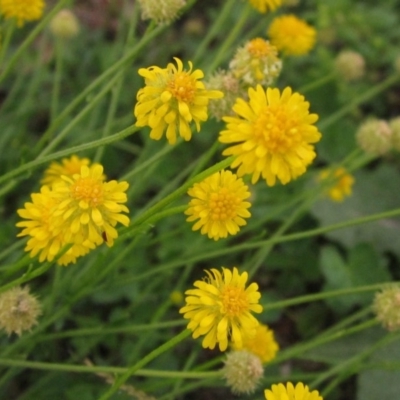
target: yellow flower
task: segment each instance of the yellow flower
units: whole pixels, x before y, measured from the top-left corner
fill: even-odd
[[[126,191],[130,185],[126,182],[118,182],[114,180],[107,182],[103,181],[103,166],[96,164],[90,167],[82,166],[79,174],[75,174],[71,177],[62,176],[62,182],[56,182],[53,186],[53,195],[56,201],[51,217],[55,234],[63,233],[67,243],[84,243],[88,242],[97,247],[105,241],[108,246],[112,246],[118,235],[115,225],[119,222],[125,226],[129,226],[129,218],[122,212],[130,212],[124,204],[127,200]]]
[[[262,362],[265,363],[275,358],[276,354],[279,349],[279,346],[275,340],[273,331],[269,329],[266,325],[261,324],[257,327],[255,336],[249,338],[245,337],[241,349],[245,350],[246,350],[259,357]],[[236,350],[241,350],[235,345],[232,347]]]
[[[17,235],[19,237],[30,236],[24,251],[30,252],[30,256],[33,257],[39,254],[39,261],[52,261],[63,247],[68,243],[65,239],[64,233],[61,231],[55,235],[51,215],[51,213],[56,204],[56,202],[49,187],[43,186],[39,193],[33,193],[31,196],[32,202],[25,203],[24,208],[17,210],[17,214],[25,220],[16,224],[17,227],[23,228],[22,232]],[[60,265],[66,265],[70,263],[75,263],[77,258],[86,254],[95,247],[88,242],[84,242],[81,234],[78,232],[75,238],[77,243],[73,244],[56,262]]]
[[[282,4],[282,0],[249,0],[251,5],[260,12],[265,14],[268,10],[268,9],[272,11],[274,10]]]
[[[210,99],[222,98],[224,93],[214,90],[206,90],[204,84],[200,80],[204,76],[202,71],[198,69],[192,72],[193,65],[189,61],[189,71],[184,70],[181,59],[175,58],[177,66],[170,63],[163,69],[156,66],[139,69],[139,75],[144,76],[146,86],[138,91],[134,114],[137,119],[136,125],[140,127],[147,126],[151,127],[150,137],[155,140],[160,140],[165,131],[169,143],[174,145],[178,133],[184,140],[189,141],[192,135],[190,123],[194,122],[197,130],[200,131],[200,122],[208,120],[207,107]]]
[[[13,332],[20,336],[23,331],[30,330],[33,326],[37,324],[37,319],[42,313],[40,304],[36,297],[30,294],[28,287],[14,287],[0,294],[0,328],[5,330],[9,336]]]
[[[308,53],[314,46],[316,39],[316,30],[305,22],[294,15],[283,15],[274,19],[269,27],[268,34],[271,40],[271,43],[277,47],[279,51],[281,51],[288,55],[303,55]]]
[[[260,84],[268,87],[280,74],[282,63],[278,57],[276,47],[271,45],[268,41],[261,38],[255,38],[255,39],[248,41],[244,46],[239,48],[229,65],[230,69],[236,78],[241,80],[249,86]]]
[[[318,142],[322,136],[313,124],[317,121],[318,115],[309,113],[309,104],[300,93],[292,93],[291,88],[286,87],[281,94],[279,89],[268,88],[265,90],[258,84],[256,89],[249,88],[249,102],[238,98],[233,108],[238,117],[224,117],[223,119],[227,124],[227,129],[220,133],[219,141],[223,143],[239,143],[223,151],[223,155],[233,155],[237,156],[230,167],[238,168],[238,176],[240,177],[246,174],[252,174],[252,183],[256,183],[262,175],[269,186],[274,186],[277,177],[283,185],[305,173],[307,166],[312,162],[316,155],[312,143]]]
[[[72,177],[75,174],[80,173],[81,166],[86,165],[87,167],[90,163],[90,159],[86,158],[81,159],[75,155],[74,155],[69,158],[64,158],[61,163],[57,162],[52,162],[49,167],[45,170],[43,179],[41,181],[41,185],[47,185],[51,186],[55,182],[62,180],[61,176],[64,175]]]
[[[319,178],[321,180],[330,179],[333,181],[331,187],[327,191],[328,196],[334,201],[339,202],[343,201],[345,197],[350,196],[352,191],[352,187],[354,183],[354,177],[347,172],[343,167],[339,167],[334,170],[326,170],[321,172]]]
[[[295,388],[292,383],[288,382],[286,386],[281,383],[277,385],[272,385],[271,390],[265,390],[264,394],[266,400],[323,400],[318,391],[314,390],[315,391],[310,392],[308,386],[301,383],[297,383]]]
[[[25,21],[31,21],[35,20],[40,19],[43,13],[44,8],[45,4],[43,0],[0,0],[0,12],[6,19],[13,18],[17,18],[17,24],[20,28],[23,25]]]
[[[189,206],[185,213],[188,217],[186,221],[190,222],[198,220],[193,226],[193,231],[201,229],[201,234],[207,234],[209,238],[216,240],[237,234],[241,226],[246,225],[244,218],[249,218],[251,215],[248,209],[251,205],[249,202],[243,201],[251,195],[243,181],[230,171],[223,170],[212,175],[190,188],[188,193],[193,199],[189,202]]]
[[[262,306],[258,304],[261,295],[258,291],[258,285],[252,282],[246,290],[245,286],[248,279],[248,272],[240,274],[235,266],[232,271],[222,266],[222,275],[218,270],[204,271],[208,274],[206,280],[194,282],[196,289],[186,290],[186,305],[178,311],[183,314],[185,319],[189,319],[188,329],[193,330],[193,338],[206,335],[201,344],[205,348],[215,349],[217,342],[221,351],[226,351],[229,340],[240,346],[244,337],[254,336],[259,322],[250,312],[262,313]]]

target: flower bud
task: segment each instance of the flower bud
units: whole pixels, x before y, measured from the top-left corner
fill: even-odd
[[[239,48],[229,65],[230,69],[235,77],[249,86],[255,86],[257,83],[265,86],[271,85],[274,80],[279,76],[282,66],[282,62],[278,57],[277,48],[269,43],[270,42],[261,38],[257,38],[247,42],[244,46]]]
[[[372,306],[377,318],[387,330],[391,331],[400,330],[400,286],[393,285],[382,289],[382,291],[376,294],[374,299],[373,306]]]
[[[77,19],[75,15],[71,11],[67,9],[63,9],[56,14],[53,18],[50,23],[50,29],[54,36],[58,37],[62,39],[69,39],[75,37],[79,32],[80,27]]]
[[[238,79],[230,72],[220,70],[211,76],[205,84],[206,88],[210,90],[218,90],[224,93],[224,97],[219,99],[210,99],[209,106],[209,114],[218,120],[221,120],[223,116],[232,115],[233,113],[232,108],[237,98],[246,95],[246,91],[240,87]]]
[[[177,17],[179,12],[186,4],[186,0],[137,0],[140,6],[142,11],[141,15],[143,20],[149,19],[153,20],[158,24],[168,24],[172,22]]]
[[[238,394],[246,393],[247,394],[254,392],[263,375],[263,369],[261,361],[259,357],[245,350],[229,352],[225,361],[225,365],[223,368],[223,375],[226,380],[227,384],[231,389],[233,393]]]
[[[392,143],[392,131],[388,123],[383,120],[372,119],[363,123],[359,128],[356,134],[356,138],[359,145],[364,151],[370,154],[375,155],[382,155],[386,153],[391,149]]]
[[[23,331],[30,330],[35,325],[37,324],[37,318],[41,313],[41,306],[37,299],[29,293],[29,287],[14,287],[0,295],[0,328],[4,329],[9,336],[13,332],[20,336]]]
[[[400,117],[397,117],[389,121],[389,125],[392,131],[392,146],[394,150],[400,151]]]
[[[348,50],[340,52],[335,61],[335,66],[342,79],[347,82],[354,81],[360,79],[365,73],[365,61],[362,55],[354,51]]]
[[[170,299],[171,303],[177,306],[179,306],[183,304],[184,300],[184,296],[182,292],[177,290],[173,290],[170,295]]]

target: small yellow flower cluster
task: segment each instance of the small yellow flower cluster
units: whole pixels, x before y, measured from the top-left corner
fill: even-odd
[[[256,84],[269,85],[279,76],[282,66],[282,62],[278,57],[277,48],[269,43],[268,41],[261,38],[255,38],[255,39],[248,41],[244,46],[239,48],[229,65],[230,69],[235,77],[245,85],[248,87]]]
[[[259,358],[262,363],[266,363],[270,361],[275,358],[277,353],[279,349],[279,345],[275,340],[274,333],[269,327],[263,324],[259,324],[257,328],[254,337],[245,337],[242,344],[242,347],[238,347],[234,342],[233,349],[238,350],[243,349],[253,354]]]
[[[268,35],[271,39],[271,43],[286,55],[291,55],[298,56],[306,54],[314,47],[316,40],[316,30],[305,21],[291,14],[289,15],[283,15],[278,17],[273,20],[268,30]]]
[[[331,199],[336,202],[342,202],[346,196],[350,196],[352,191],[352,187],[355,181],[353,176],[349,174],[345,168],[340,167],[335,169],[328,169],[321,172],[319,176],[319,181],[329,181],[330,185],[326,192]]]
[[[249,0],[250,3],[255,9],[261,13],[266,13],[268,10],[273,11],[277,8],[282,5],[282,0]]]
[[[42,16],[45,5],[44,0],[0,0],[0,13],[7,19],[13,19],[15,18],[19,27],[23,26],[26,21],[32,21],[40,19]]]
[[[90,165],[89,159],[80,159],[73,155],[70,159],[65,159],[60,163],[52,163],[45,173],[42,181],[46,183],[41,187],[40,192],[31,194],[31,202],[26,202],[23,208],[16,211],[23,220],[16,225],[24,230],[17,235],[20,237],[29,236],[25,250],[30,252],[31,258],[39,254],[39,261],[52,261],[64,247],[69,247],[57,261],[58,265],[66,265],[70,263],[75,263],[77,258],[86,254],[91,250],[105,242],[108,246],[112,246],[118,235],[115,225],[119,222],[125,226],[129,225],[129,217],[123,214],[129,212],[128,208],[123,204],[127,202],[126,191],[129,187],[128,182],[106,181],[103,172],[103,167],[99,164]]]
[[[234,174],[230,171],[223,170],[212,175],[199,183],[197,183],[187,192],[192,198],[185,213],[188,215],[187,222],[198,220],[193,226],[193,231],[201,229],[201,234],[207,234],[210,239],[217,240],[221,238],[226,238],[228,234],[233,235],[237,234],[241,226],[246,224],[245,218],[249,218],[251,215],[248,209],[252,205],[245,200],[251,196],[247,186]]]

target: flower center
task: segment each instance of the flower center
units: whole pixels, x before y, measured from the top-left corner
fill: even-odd
[[[221,312],[226,315],[230,317],[236,317],[241,315],[245,312],[249,310],[249,305],[247,297],[245,291],[241,288],[230,286],[226,286],[221,290],[221,294],[220,296],[222,304]]]
[[[76,181],[71,187],[71,194],[74,199],[80,201],[82,200],[88,203],[90,207],[96,207],[103,203],[103,192],[102,185],[99,181],[89,177],[90,178],[82,178]]]
[[[260,38],[256,38],[256,39],[251,40],[247,46],[248,52],[254,57],[259,58],[264,57],[270,54],[275,54],[276,50],[274,46],[272,46],[266,41]]]
[[[216,193],[211,193],[209,201],[209,207],[211,214],[211,219],[215,221],[223,221],[234,218],[236,215],[236,209],[238,204],[240,204],[240,200],[233,194],[229,192],[227,188],[222,188]]]
[[[269,153],[278,154],[285,154],[302,142],[302,136],[298,129],[298,124],[294,119],[289,117],[284,107],[280,105],[274,107],[268,106],[260,114],[254,124],[254,135],[258,140],[259,144],[265,147]]]
[[[188,73],[184,72],[179,72],[172,76],[172,77],[167,83],[167,90],[179,101],[187,103],[191,103],[195,97],[196,85],[196,81]]]

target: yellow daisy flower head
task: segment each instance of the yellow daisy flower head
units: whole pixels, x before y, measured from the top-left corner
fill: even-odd
[[[0,13],[7,19],[16,18],[18,27],[21,27],[27,21],[32,21],[40,19],[42,16],[45,5],[44,0],[0,0]]]
[[[275,18],[272,22],[268,30],[268,34],[273,45],[277,47],[278,50],[288,55],[303,55],[309,53],[314,46],[316,41],[316,30],[303,20],[293,15],[284,15]]]
[[[42,313],[40,304],[36,297],[31,294],[28,287],[14,287],[0,294],[0,328],[5,330],[8,335],[15,333],[20,336],[23,331],[27,331],[37,324],[37,319]]]
[[[53,186],[53,195],[57,203],[52,211],[52,220],[55,234],[63,232],[65,239],[68,243],[90,243],[97,246],[105,242],[110,248],[118,236],[115,226],[119,222],[125,226],[129,226],[129,217],[123,214],[129,212],[128,208],[124,205],[127,201],[126,191],[130,185],[126,182],[118,182],[114,180],[106,182],[103,179],[103,168],[99,163],[91,166],[82,166],[79,174],[75,174],[71,177],[62,176],[62,182],[56,182]]]
[[[258,356],[263,363],[267,363],[276,357],[276,353],[279,351],[279,346],[274,337],[274,332],[265,325],[260,323],[256,329],[255,336],[249,338],[245,337],[242,344],[242,349],[246,350],[255,355]],[[241,350],[235,345],[232,347],[236,350]]]
[[[259,84],[266,86],[271,85],[274,80],[279,76],[282,67],[282,63],[278,56],[276,47],[271,45],[268,41],[261,38],[256,38],[247,42],[244,46],[239,48],[229,66],[232,72],[236,78],[242,81],[248,86],[252,86]]]
[[[266,400],[323,400],[318,391],[314,390],[311,393],[307,385],[299,382],[294,386],[291,382],[287,382],[286,386],[281,383],[272,385],[271,390],[265,390],[264,394]]]
[[[233,108],[237,116],[222,118],[227,124],[227,128],[220,133],[219,141],[223,143],[237,143],[224,151],[223,155],[229,156],[233,155],[237,156],[230,167],[239,169],[237,173],[239,177],[251,173],[253,185],[262,176],[270,187],[275,185],[277,178],[283,185],[305,173],[307,166],[312,162],[316,155],[313,144],[320,140],[321,134],[313,124],[318,120],[318,115],[309,113],[309,104],[301,94],[295,93],[288,87],[284,89],[282,93],[276,88],[269,88],[265,90],[258,84],[256,89],[249,88],[249,102],[238,98]]]
[[[31,198],[32,202],[28,202],[24,204],[24,208],[17,210],[18,215],[25,220],[17,222],[16,226],[24,229],[16,236],[20,237],[29,236],[25,251],[30,252],[31,257],[39,256],[39,261],[53,261],[61,249],[70,242],[66,241],[64,232],[54,233],[54,228],[52,218],[52,211],[56,204],[53,194],[48,186],[43,186],[39,193],[32,193]],[[86,254],[95,247],[88,242],[85,242],[79,232],[75,237],[76,243],[71,246],[56,262],[60,265],[66,265],[70,263],[75,263],[77,258]]]
[[[134,114],[137,119],[136,125],[140,127],[147,126],[151,128],[150,137],[155,140],[160,140],[165,132],[169,144],[175,144],[178,133],[184,140],[189,141],[192,135],[191,126],[193,121],[198,132],[200,128],[200,123],[208,119],[207,107],[210,99],[223,98],[223,93],[216,90],[207,90],[201,80],[205,74],[199,69],[192,71],[193,67],[189,61],[189,70],[184,70],[182,61],[178,58],[174,58],[177,65],[169,63],[165,69],[155,66],[139,69],[139,75],[144,77],[146,86],[138,91]]]
[[[321,172],[318,178],[322,181],[328,179],[332,180],[332,185],[327,191],[327,195],[334,201],[339,202],[343,201],[345,197],[350,196],[352,191],[352,187],[355,181],[353,176],[347,172],[346,168],[340,167],[333,170],[328,169]]]
[[[90,164],[90,160],[87,158],[80,158],[74,155],[69,158],[65,158],[60,162],[52,162],[49,167],[45,170],[44,175],[41,181],[41,185],[47,185],[51,186],[55,182],[62,180],[61,175],[71,176],[80,172],[82,166],[87,166]]]
[[[232,271],[222,266],[222,273],[216,269],[206,270],[207,279],[194,282],[195,289],[186,290],[186,305],[179,310],[183,317],[190,320],[188,327],[193,333],[193,338],[205,336],[202,342],[202,347],[213,349],[218,344],[220,351],[225,351],[228,347],[229,341],[241,346],[244,337],[254,336],[259,322],[252,314],[252,312],[258,313],[262,312],[262,306],[258,304],[261,296],[256,283],[251,283],[246,289],[246,283],[248,279],[248,273],[244,271],[241,275],[235,266]]]
[[[245,218],[252,216],[248,210],[252,204],[244,200],[251,196],[247,186],[243,183],[243,180],[230,171],[222,170],[195,184],[187,193],[193,198],[189,203],[189,207],[184,213],[189,216],[186,221],[191,222],[196,221],[192,228],[195,231],[201,229],[201,234],[206,235],[211,239],[218,240],[227,236],[237,234],[242,226],[246,225]]]
[[[282,0],[249,0],[250,4],[257,10],[261,13],[265,13],[269,10],[272,11],[279,7],[282,3]]]

